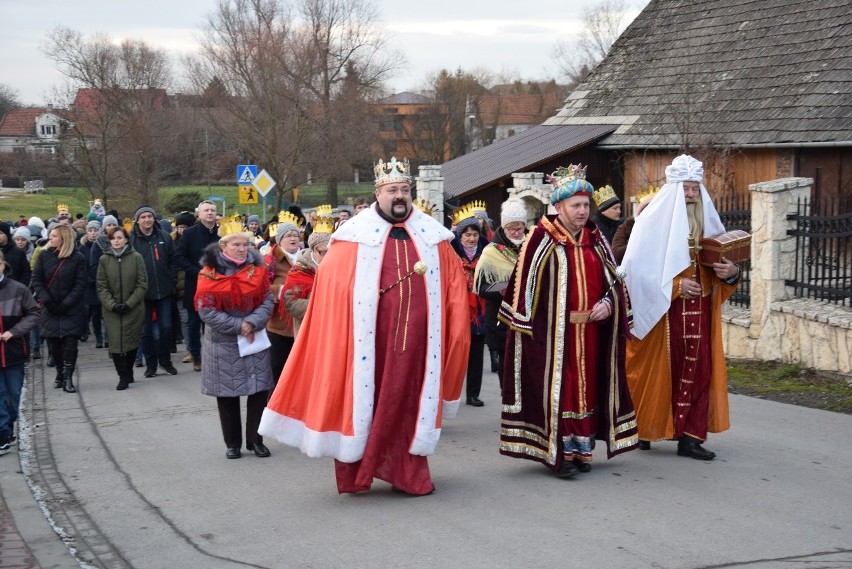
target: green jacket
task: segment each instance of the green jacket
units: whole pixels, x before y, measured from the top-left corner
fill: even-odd
[[[139,344],[145,317],[144,300],[148,285],[146,267],[141,255],[129,246],[117,257],[111,249],[101,256],[98,265],[96,284],[98,295],[103,307],[103,318],[106,326],[110,353],[125,353],[129,351],[135,351]],[[114,311],[115,305],[124,303],[130,307],[130,311],[124,314],[119,314]]]

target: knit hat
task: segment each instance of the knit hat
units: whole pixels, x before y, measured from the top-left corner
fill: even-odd
[[[255,215],[249,215],[247,219],[247,225],[253,222],[258,223],[259,225],[260,221],[259,216]]]
[[[97,215],[94,211],[90,211],[86,216],[86,219],[89,221],[95,220],[97,219]]]
[[[505,228],[509,224],[515,222],[520,222],[526,225],[527,219],[527,213],[526,208],[522,200],[515,198],[510,198],[503,203],[501,207],[501,226]]]
[[[299,228],[296,224],[289,221],[289,220],[279,222],[276,228],[276,243],[280,243],[281,239],[283,238],[284,234],[290,231],[294,231],[299,232]]]
[[[44,222],[40,218],[33,216],[28,221],[27,226],[33,238],[37,239],[42,237],[42,234],[45,228]]]
[[[33,238],[29,230],[26,226],[21,226],[16,229],[12,236],[13,239],[20,238],[25,239],[29,241]]]
[[[85,228],[86,230],[87,231],[91,229],[99,230],[101,226],[101,224],[96,220],[92,220],[87,223]]]
[[[482,229],[479,220],[475,217],[469,217],[462,220],[457,224],[456,229],[456,234],[461,236],[468,227],[475,227],[481,235]]]
[[[138,221],[139,216],[145,213],[150,213],[151,215],[157,217],[153,208],[147,205],[141,205],[136,211],[133,218],[134,223]]]
[[[187,211],[183,211],[175,216],[175,226],[179,226],[182,225],[188,227],[194,225],[196,221],[196,217],[191,213]]]
[[[5,222],[0,222],[0,232],[1,232],[6,235],[7,239],[11,239],[11,227],[9,223]]]
[[[112,215],[107,215],[103,217],[102,226],[105,227],[108,225],[119,225],[118,221],[116,217]]]

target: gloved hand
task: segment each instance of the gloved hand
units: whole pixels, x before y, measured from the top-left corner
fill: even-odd
[[[119,314],[124,314],[130,311],[130,308],[128,304],[124,303],[118,303],[120,304],[115,304],[113,308],[113,311]]]

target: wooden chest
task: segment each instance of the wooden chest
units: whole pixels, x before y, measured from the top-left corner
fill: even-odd
[[[736,264],[742,263],[750,258],[751,234],[741,230],[733,230],[703,238],[700,242],[699,261],[702,265],[711,266],[715,263],[722,262],[722,257]]]

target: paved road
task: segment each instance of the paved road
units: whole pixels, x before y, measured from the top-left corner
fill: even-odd
[[[308,459],[293,449],[269,441],[271,458],[225,459],[214,399],[200,395],[200,375],[178,362],[179,375],[139,379],[126,392],[115,391],[117,380],[106,352],[81,344],[78,395],[52,389],[52,368],[33,367],[27,396],[22,450],[0,458],[0,489],[19,530],[42,568],[90,567],[117,568],[457,568],[708,568],[852,567],[852,417],[738,396],[731,397],[732,430],[712,438],[707,446],[718,454],[717,461],[703,462],[676,456],[674,443],[656,444],[650,452],[635,451],[609,461],[598,451],[593,471],[571,481],[558,480],[537,464],[502,457],[496,452],[499,414],[496,375],[486,374],[482,408],[462,407],[459,418],[446,423],[437,454],[429,460],[437,491],[433,496],[414,498],[392,493],[385,483],[376,483],[371,494],[338,496],[330,459]],[[34,501],[26,482],[34,487],[40,502]],[[39,508],[49,512],[49,526]]]

